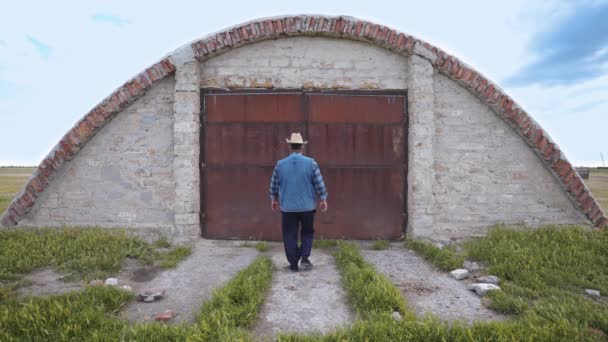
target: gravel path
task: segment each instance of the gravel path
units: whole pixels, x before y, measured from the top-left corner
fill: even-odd
[[[214,289],[220,287],[240,270],[247,267],[259,253],[253,248],[238,247],[237,243],[229,241],[216,241],[199,239],[193,247],[193,253],[185,260],[179,263],[175,269],[167,270],[154,275],[152,279],[148,280],[136,271],[129,274],[122,274],[118,277],[120,284],[127,284],[133,287],[136,294],[142,290],[152,288],[166,288],[165,298],[152,303],[132,302],[125,307],[123,313],[128,319],[138,321],[152,321],[156,313],[169,309],[174,311],[179,315],[171,322],[193,322],[195,315],[201,307],[203,301],[210,299]],[[148,281],[139,282],[133,281],[139,277]]]
[[[275,269],[271,290],[262,309],[258,322],[254,329],[254,333],[261,341],[272,340],[278,332],[307,334],[317,332],[325,333],[330,331],[334,328],[346,325],[353,321],[353,315],[347,302],[346,294],[342,287],[340,276],[334,262],[333,256],[321,250],[314,249],[310,259],[314,266],[313,270],[294,273],[287,268],[288,264],[284,254],[282,244],[273,244],[270,253]]]
[[[401,243],[393,245],[390,249],[377,251],[362,249],[362,256],[380,272],[387,276],[401,291],[419,316],[423,316],[428,313],[432,314],[443,320],[451,321],[460,320],[470,323],[477,321],[502,320],[506,317],[485,307],[479,297],[471,291],[466,290],[466,282],[451,279],[447,273],[438,270],[425,260],[417,255],[412,251],[404,248]]]

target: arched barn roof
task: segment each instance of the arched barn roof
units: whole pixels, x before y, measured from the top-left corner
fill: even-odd
[[[578,174],[556,144],[532,117],[497,86],[471,67],[440,49],[412,36],[382,25],[346,16],[332,17],[312,15],[278,17],[255,20],[202,38],[178,49],[126,82],[83,117],[59,142],[40,164],[23,189],[10,204],[0,222],[5,226],[14,226],[31,209],[36,200],[49,184],[65,162],[73,159],[82,147],[106,124],[116,115],[140,97],[154,84],[175,72],[177,64],[187,55],[200,60],[246,45],[264,40],[298,36],[320,36],[362,41],[382,47],[404,56],[417,55],[427,59],[438,71],[467,89],[482,102],[488,105],[498,116],[509,124],[523,139],[552,173],[575,205],[596,227],[605,228],[608,224],[608,219]]]

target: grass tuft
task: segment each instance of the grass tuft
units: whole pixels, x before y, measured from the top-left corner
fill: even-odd
[[[240,272],[221,289],[215,292],[212,299],[204,305],[197,317],[200,329],[212,340],[223,340],[221,336],[237,329],[245,329],[252,326],[256,319],[272,280],[272,263],[269,257],[260,256],[246,269]]]
[[[373,250],[385,250],[389,248],[390,246],[390,242],[386,240],[377,240],[372,243],[371,248]]]
[[[313,243],[313,248],[326,249],[334,248],[338,245],[338,241],[333,239],[320,239],[318,240],[314,240]]]
[[[192,247],[188,246],[177,246],[172,249],[166,252],[160,254],[160,258],[159,265],[162,268],[175,268],[179,262],[191,255],[192,251]]]
[[[41,267],[52,266],[66,273],[77,273],[83,276],[94,274],[98,276],[108,275],[119,270],[125,257],[131,257],[141,259],[154,258],[154,248],[141,239],[129,235],[125,230],[101,228],[40,228],[28,229],[24,228],[4,230],[0,231],[0,280],[14,280],[20,275]]]
[[[171,244],[166,237],[160,237],[160,238],[156,240],[153,244],[154,247],[157,248],[170,248],[171,246]]]
[[[408,315],[412,317],[413,313],[407,310],[405,303],[400,291],[393,285],[391,281],[384,276],[376,272],[372,266],[366,262],[360,254],[356,245],[352,243],[340,243],[336,256],[336,260],[341,274],[343,283],[348,294],[352,305],[357,314],[364,319],[379,314],[390,314],[396,311],[403,315]]]
[[[263,241],[256,243],[255,248],[260,252],[265,252],[269,250],[269,247],[267,243]]]
[[[417,240],[406,240],[405,246],[417,252],[433,264],[439,269],[445,271],[449,271],[463,267],[464,257],[455,252],[453,248],[449,246],[443,248],[439,248],[428,242]]]

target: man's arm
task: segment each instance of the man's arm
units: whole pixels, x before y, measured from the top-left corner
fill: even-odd
[[[280,184],[277,170],[276,165],[272,175],[270,183],[269,193],[271,200],[271,206],[272,210],[274,210],[278,209],[279,205],[278,206],[279,186]]]
[[[322,212],[326,211],[328,207],[327,202],[328,195],[319,166],[316,162],[313,162],[313,177],[312,181],[318,196],[321,199],[320,206]]]

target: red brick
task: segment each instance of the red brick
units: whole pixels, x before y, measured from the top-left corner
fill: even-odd
[[[583,187],[583,191],[580,192],[576,197],[579,204],[579,205],[583,206],[582,205],[590,196],[589,190]]]
[[[416,42],[414,38],[410,36],[408,36],[406,40],[406,43],[404,49],[409,52],[412,51],[413,48],[415,43]]]
[[[75,154],[75,147],[65,138],[60,141],[60,145],[66,160],[71,160],[72,158]]]
[[[563,182],[566,186],[573,180],[575,176],[575,172],[577,172],[573,169],[571,169],[569,173],[563,178]]]
[[[451,63],[450,67],[449,72],[453,77],[455,77],[461,67],[459,62],[454,59],[451,58]]]
[[[604,229],[608,226],[608,218],[604,217],[599,220],[599,222],[595,225],[599,228]]]
[[[548,142],[547,138],[543,135],[542,138],[539,139],[537,144],[536,145],[537,148],[541,151],[545,148]]]
[[[555,149],[555,148],[553,143],[548,143],[544,149],[542,151],[543,155],[545,159],[549,159],[552,155]]]
[[[394,47],[395,45],[397,35],[396,31],[392,30],[389,30],[387,37],[387,41],[390,45]]]
[[[483,93],[488,83],[488,81],[484,78],[481,75],[480,78],[479,83],[475,91],[477,92],[481,95],[483,95]]]
[[[489,101],[492,104],[496,104],[499,102],[503,95],[502,94],[498,89],[494,89],[494,93],[490,96]]]
[[[398,37],[397,35],[396,48],[399,49],[403,49],[405,45],[406,39],[405,35],[403,33],[399,33]]]
[[[491,83],[486,89],[483,94],[483,95],[487,100],[494,92],[494,87]]]
[[[559,160],[563,162],[562,163],[559,168],[555,170],[561,178],[565,178],[572,169],[571,165],[567,161]]]
[[[364,23],[363,33],[362,36],[365,37],[369,37],[373,29],[373,25],[370,23]]]
[[[29,186],[31,186],[33,190],[39,193],[43,191],[44,189],[42,185],[37,177],[35,177],[29,182]]]
[[[582,204],[581,206],[584,213],[589,213],[592,208],[594,203],[595,203],[595,199],[593,197],[589,196]]]
[[[580,179],[577,175],[571,184],[572,188],[572,194],[577,198],[584,190],[584,186],[581,180]]]
[[[462,68],[463,72],[462,73],[462,80],[468,85],[470,85],[471,81],[472,81],[474,76],[474,72],[470,69],[465,67],[466,68]]]
[[[594,202],[591,209],[587,214],[587,216],[592,222],[601,214],[599,206],[598,207],[597,202],[594,201]]]
[[[18,198],[16,201],[12,203],[11,207],[15,212],[17,216],[17,217],[21,217],[25,214],[26,210],[26,209],[20,202]]]

